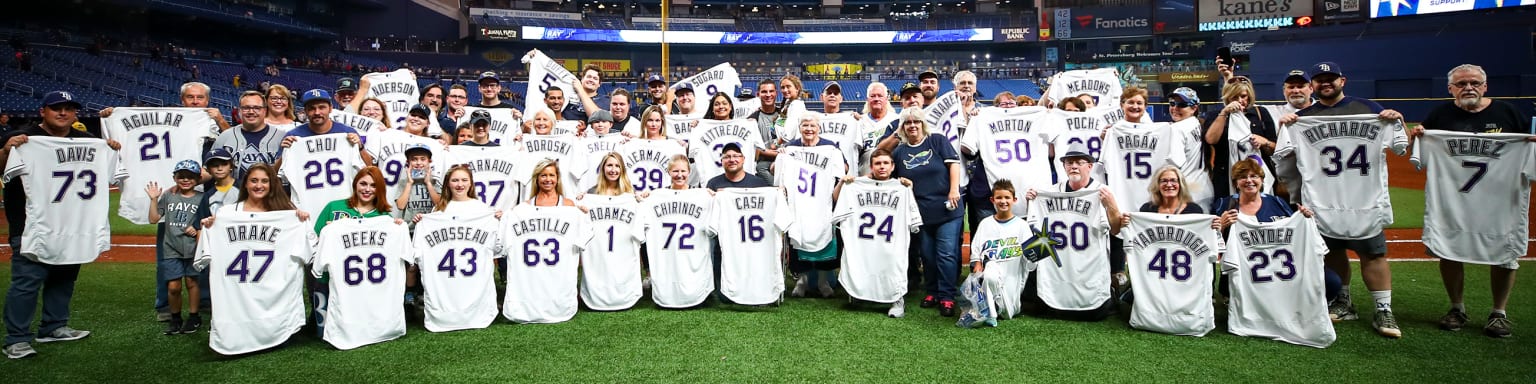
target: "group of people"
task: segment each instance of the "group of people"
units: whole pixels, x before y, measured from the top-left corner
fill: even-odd
[[[167,184],[122,185],[142,191],[148,221],[158,223],[157,310],[170,335],[196,332],[211,305],[221,309],[212,327],[247,327],[266,334],[209,341],[221,353],[243,353],[276,345],[303,325],[303,306],[296,307],[299,318],[250,327],[249,297],[219,292],[252,288],[272,262],[288,263],[270,294],[302,302],[300,285],[311,291],[312,323],[325,339],[343,350],[403,335],[403,307],[328,311],[327,305],[365,295],[355,288],[366,281],[406,303],[423,306],[429,330],[485,328],[498,310],[515,322],[556,322],[571,319],[579,299],[591,309],[618,310],[632,307],[646,285],[659,306],[688,309],[711,298],[740,305],[773,305],[785,289],[780,258],[786,258],[794,296],[835,294],[834,279],[852,299],[889,305],[888,317],[903,317],[908,283],[923,288],[921,307],[956,316],[963,228],[971,227],[970,268],[988,279],[1010,315],[1027,302],[1041,315],[1100,321],[1116,312],[1120,301],[1162,300],[1159,290],[1141,291],[1152,270],[1186,281],[1197,245],[1145,263],[1145,234],[1123,230],[1138,225],[1171,225],[1140,214],[1200,215],[1202,231],[1241,233],[1273,222],[1317,224],[1318,243],[1283,261],[1290,276],[1309,270],[1318,300],[1334,322],[1356,319],[1346,250],[1355,250],[1372,300],[1373,328],[1386,337],[1402,337],[1391,308],[1391,278],[1377,200],[1386,200],[1381,147],[1404,151],[1408,138],[1433,137],[1422,130],[1523,133],[1530,130],[1509,105],[1482,97],[1487,75],[1471,64],[1450,71],[1453,101],[1405,136],[1398,113],[1368,100],[1343,95],[1344,77],[1337,64],[1324,62],[1285,78],[1286,105],[1257,106],[1248,80],[1233,75],[1222,90],[1223,109],[1198,118],[1199,95],[1185,87],[1168,95],[1171,123],[1150,123],[1147,91],[1091,74],[1061,73],[1039,102],[1003,91],[989,105],[976,98],[976,75],[964,70],[954,74],[954,92],[939,94],[939,75],[926,71],[893,93],[880,81],[869,84],[863,109],[843,112],[841,85],[830,81],[819,92],[823,111],[807,110],[804,86],[794,74],[755,84],[755,99],[739,100],[728,90],[698,97],[692,84],[647,78],[648,106],[623,89],[599,95],[602,71],[585,67],[565,89],[552,86],[521,110],[500,99],[500,78],[489,72],[479,78],[479,103],[471,106],[467,88],[425,85],[401,126],[391,126],[388,103],[370,96],[367,80],[297,94],[280,85],[239,95],[238,125],[207,108],[208,86],[192,82],[181,87],[182,102],[202,123],[167,139],[204,139],[202,155],[174,162]],[[80,265],[95,257],[17,251],[5,311],[7,357],[36,355],[30,343],[75,340],[90,334],[67,326],[69,300]],[[80,104],[57,91],[44,99],[42,124],[8,134],[0,160],[36,137],[89,137],[70,128]],[[27,228],[71,218],[41,217],[27,204],[48,197],[22,187],[45,179],[14,177],[5,186],[12,249],[31,250]],[[1493,337],[1512,332],[1504,311],[1518,264],[1500,255],[1493,269],[1495,303],[1484,330]],[[1453,306],[1440,325],[1457,330],[1470,321],[1461,300],[1461,261],[1489,264],[1488,260],[1438,254]],[[1346,194],[1318,175],[1379,177],[1362,211],[1329,196]],[[1222,275],[1223,297],[1254,291],[1261,265],[1251,274]],[[1380,146],[1357,149],[1296,142],[1292,139],[1366,138]],[[142,138],[107,137],[105,145],[128,154],[152,153]],[[508,285],[498,306],[489,275],[473,273],[494,267]],[[34,338],[30,325],[38,295],[44,297],[43,325]],[[362,131],[336,120],[358,114],[378,124]],[[1326,252],[1326,270],[1311,267],[1306,253]],[[341,255],[336,247],[368,249],[378,258]],[[1056,254],[1054,267],[1042,259],[1018,260],[1032,253]],[[1049,238],[1050,250],[1029,249],[1041,237]],[[471,275],[474,285],[445,284]],[[105,110],[102,119],[134,111]],[[1226,265],[1253,261],[1227,256]],[[1313,220],[1286,220],[1296,213]]]

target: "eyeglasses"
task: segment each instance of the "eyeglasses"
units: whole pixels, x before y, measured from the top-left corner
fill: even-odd
[[[1197,104],[1187,102],[1179,101],[1174,101],[1168,103],[1170,107],[1177,108],[1186,108],[1195,107]]]
[[[1081,166],[1090,164],[1090,161],[1083,159],[1074,159],[1072,160],[1064,160],[1063,163],[1067,165],[1076,165]]]
[[[1176,184],[1180,181],[1178,179],[1170,178],[1164,178],[1157,181],[1161,184]]]
[[[266,107],[262,106],[240,106],[239,108],[240,110],[253,111],[258,111],[266,109]]]
[[[744,155],[740,154],[728,154],[722,156],[722,159],[740,159],[744,158]]]
[[[1463,81],[1461,82],[1452,83],[1451,86],[1458,88],[1477,88],[1482,86],[1487,83],[1480,81]]]
[[[463,95],[449,95],[448,98],[455,99],[463,99],[468,97],[464,95]]]

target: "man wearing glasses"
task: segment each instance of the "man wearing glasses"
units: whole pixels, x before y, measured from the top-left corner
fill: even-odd
[[[467,88],[461,84],[454,84],[448,89],[446,97],[446,105],[443,110],[438,114],[439,124],[443,129],[445,134],[456,135],[457,122],[465,115],[465,107],[468,103]]]
[[[749,176],[744,169],[744,157],[741,146],[736,143],[725,143],[722,149],[721,162],[724,173],[707,181],[706,186],[709,190],[717,191],[727,188],[745,188],[768,187],[772,186],[762,178]]]
[[[241,123],[238,129],[225,130],[215,139],[213,147],[227,151],[233,157],[234,170],[233,174],[236,180],[243,180],[246,171],[258,163],[276,164],[282,138],[288,133],[281,128],[271,127],[266,123],[264,117],[267,112],[267,100],[260,91],[245,91],[239,98],[239,115]]]

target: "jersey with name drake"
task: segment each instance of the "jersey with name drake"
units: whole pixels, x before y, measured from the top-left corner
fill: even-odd
[[[1155,213],[1131,212],[1129,222],[1119,231],[1119,237],[1123,240],[1132,287],[1136,295],[1129,324],[1134,328],[1177,335],[1203,336],[1215,327],[1211,288],[1214,275],[1212,266],[1224,248],[1215,229],[1211,227],[1214,216],[1203,214],[1168,215]]]
[[[1318,226],[1325,236],[1343,239],[1365,239],[1381,234],[1385,225],[1393,222],[1393,214],[1387,190],[1387,166],[1383,149],[1389,148],[1400,155],[1405,152],[1407,141],[1401,121],[1382,121],[1375,115],[1303,116],[1288,128],[1288,135],[1282,136],[1275,152],[1279,157],[1294,156],[1303,179],[1302,202],[1316,212]]]
[[[1502,133],[1469,133],[1428,129],[1415,146],[1412,161],[1427,173],[1425,193],[1426,207],[1423,234],[1424,244],[1435,256],[1461,262],[1519,268],[1517,258],[1527,255],[1529,216],[1520,213],[1529,211],[1531,182],[1536,181],[1536,143],[1527,141],[1529,135]]]
[[[115,108],[111,118],[102,119],[103,131],[108,139],[113,139],[122,144],[119,151],[121,164],[128,176],[124,184],[132,188],[122,188],[118,215],[136,224],[148,224],[148,209],[151,204],[143,187],[152,181],[163,187],[175,184],[173,173],[169,171],[179,162],[185,160],[201,161],[202,145],[211,137],[207,127],[215,123],[205,110],[200,108]]]
[[[796,224],[785,197],[776,187],[728,188],[716,192],[710,219],[706,223],[709,233],[714,234],[720,243],[721,258],[720,275],[721,293],[735,303],[747,305],[766,305],[782,300],[784,280],[780,257],[783,233]]]
[[[11,235],[20,237],[20,255],[37,262],[52,265],[68,265],[90,263],[110,248],[110,230],[108,222],[108,198],[111,185],[120,183],[125,176],[119,169],[116,153],[101,139],[31,135],[25,144],[16,147],[10,152],[3,178],[6,183],[19,178],[23,184],[12,184],[7,186],[25,190],[24,207],[25,218],[13,216],[9,219],[24,221],[22,231]],[[12,199],[7,205],[23,203]],[[7,208],[8,213],[14,214],[14,208]]]
[[[347,135],[339,134],[322,135],[298,138],[283,154],[283,164],[279,172],[292,186],[292,199],[298,209],[308,212],[320,212],[325,205],[332,201],[350,197],[353,189],[352,184],[356,171],[362,167],[362,161],[358,147],[351,145],[347,140]]]
[[[332,221],[320,232],[318,244],[311,263],[313,275],[318,278],[330,274],[323,338],[337,349],[345,350],[399,338],[406,333],[404,307],[398,304],[405,290],[406,263],[411,261],[412,254],[410,233],[404,224],[396,224],[394,218],[383,216],[364,219],[348,219]]]
[[[226,355],[244,354],[280,345],[305,324],[305,315],[303,289],[305,263],[310,261],[315,235],[308,223],[300,221],[293,211],[245,212],[237,205],[222,206],[213,225],[205,229],[200,240],[198,266],[208,274],[212,301],[220,304],[218,316],[212,317],[208,343],[214,351]]]
[[[1241,215],[1231,228],[1227,240],[1227,256],[1222,259],[1223,269],[1230,278],[1230,297],[1228,321],[1229,332],[1241,336],[1260,337],[1324,349],[1335,341],[1336,335],[1329,315],[1325,289],[1323,260],[1328,249],[1314,221],[1299,215],[1261,223],[1251,217]]]
[[[502,257],[504,245],[499,222],[492,211],[483,210],[479,212],[462,215],[447,213],[425,213],[415,227],[413,242],[413,260],[420,268],[421,284],[425,291],[423,324],[428,331],[437,332],[485,328],[494,322],[497,314],[496,294],[494,277],[495,259]]]
[[[580,252],[588,248],[593,236],[588,216],[573,206],[537,207],[524,203],[503,216],[502,235],[508,245],[507,255],[521,255],[507,259],[506,281],[507,286],[502,315],[515,323],[559,323],[571,319],[577,311],[578,297],[578,285],[577,274]]]

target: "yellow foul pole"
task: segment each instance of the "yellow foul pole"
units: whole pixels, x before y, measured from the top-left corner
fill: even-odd
[[[669,81],[670,77],[669,73],[670,65],[669,45],[666,38],[666,33],[668,29],[668,21],[670,10],[670,4],[671,0],[661,0],[660,30],[661,34],[661,75],[664,81]]]

